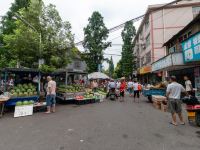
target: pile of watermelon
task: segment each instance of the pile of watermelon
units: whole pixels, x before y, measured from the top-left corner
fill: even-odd
[[[29,105],[33,105],[34,103],[34,101],[32,100],[28,101],[20,101],[16,102],[16,106],[20,106]]]
[[[14,87],[15,88],[10,91],[12,97],[23,97],[37,95],[36,87],[32,84],[30,83],[28,84],[18,84],[18,85]]]

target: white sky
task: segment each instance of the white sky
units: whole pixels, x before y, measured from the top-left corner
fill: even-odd
[[[148,5],[164,3],[167,3],[173,0],[43,0],[45,4],[47,4],[51,3],[55,5],[61,16],[64,21],[68,21],[70,22],[72,26],[72,30],[75,35],[75,42],[77,42],[83,39],[83,28],[87,25],[88,21],[88,19],[91,15],[93,11],[99,11],[102,15],[104,17],[104,21],[107,27],[107,28],[111,28],[124,22],[131,19],[141,15],[145,13],[146,10]],[[4,15],[9,9],[9,8],[14,0],[0,0],[0,16]],[[121,30],[115,32],[110,34],[109,39],[112,39],[117,38],[111,42],[114,44],[120,44],[122,43],[120,35],[121,34]],[[121,54],[121,46],[115,46],[108,48],[105,52],[105,53],[109,54]],[[120,58],[119,56],[113,56],[114,64],[116,65]],[[139,22],[138,22],[134,24],[137,28],[139,26]],[[104,63],[105,69],[106,67],[107,69],[108,65]],[[109,58],[112,56],[106,55],[104,56]],[[82,46],[77,48],[83,50]]]

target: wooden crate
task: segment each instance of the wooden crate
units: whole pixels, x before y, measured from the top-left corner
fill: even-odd
[[[166,112],[167,112],[168,108],[166,104],[162,103],[161,104],[161,111]]]
[[[153,102],[153,104],[154,108],[159,109],[161,109],[161,103]]]

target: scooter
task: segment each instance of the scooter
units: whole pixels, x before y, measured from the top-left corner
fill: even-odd
[[[110,100],[115,101],[116,99],[116,92],[115,88],[112,88],[111,90],[110,88],[109,95]]]
[[[187,104],[186,105],[186,108],[188,116],[188,122],[190,123],[194,123],[192,122],[196,123],[197,126],[200,126],[200,103],[197,98],[193,96],[188,96],[190,97],[185,97],[182,99],[183,103]]]

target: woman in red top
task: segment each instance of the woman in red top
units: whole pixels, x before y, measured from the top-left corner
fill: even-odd
[[[120,95],[121,101],[124,101],[125,92],[126,86],[126,82],[123,80],[121,80],[120,91]]]

